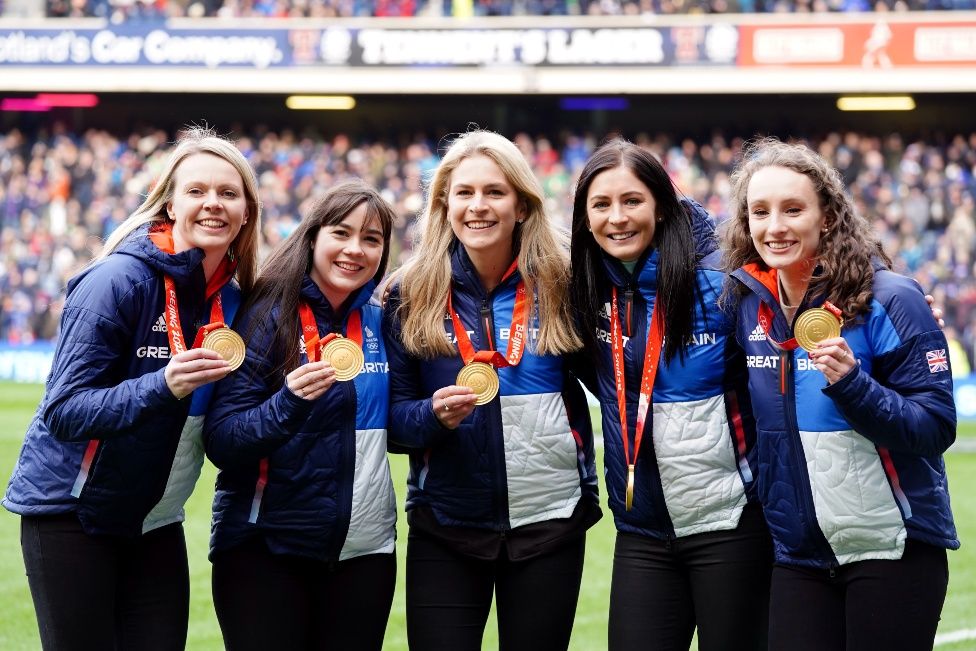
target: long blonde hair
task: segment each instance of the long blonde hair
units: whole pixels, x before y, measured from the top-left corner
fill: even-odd
[[[451,286],[451,248],[456,239],[447,216],[448,192],[452,173],[464,159],[477,155],[486,156],[497,164],[525,207],[525,220],[517,225],[513,237],[519,270],[530,296],[535,296],[538,304],[540,331],[535,351],[540,354],[560,354],[579,350],[581,343],[572,319],[568,297],[569,268],[568,259],[568,234],[557,231],[545,211],[543,189],[521,152],[509,140],[494,132],[476,130],[461,135],[452,142],[429,184],[425,209],[419,220],[420,237],[412,256],[398,275],[401,300],[399,311],[403,344],[410,353],[423,358],[452,355],[456,352],[445,335],[444,318],[447,296]]]
[[[248,218],[230,247],[230,251],[238,260],[236,277],[243,292],[248,292],[253,286],[256,274],[261,205],[258,198],[257,183],[252,167],[233,143],[219,136],[211,129],[200,127],[191,127],[182,134],[167,161],[161,175],[140,207],[116,228],[106,241],[103,248],[96,257],[96,261],[110,254],[132,233],[142,225],[170,220],[167,214],[167,204],[173,198],[176,172],[180,164],[190,156],[201,153],[213,154],[233,165],[242,179],[246,201]]]

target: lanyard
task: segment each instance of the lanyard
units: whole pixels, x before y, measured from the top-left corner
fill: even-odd
[[[651,400],[664,334],[664,329],[659,308],[661,302],[659,298],[655,302],[648,331],[637,412],[633,455],[630,454],[627,421],[625,375],[622,338],[617,299],[617,291],[615,286],[612,291],[611,320],[611,341],[614,375],[616,387],[624,455],[628,468],[627,510],[630,510],[633,493],[635,469],[644,430],[647,413]]]
[[[460,354],[465,365],[474,362],[483,362],[499,368],[518,365],[524,352],[529,304],[524,281],[517,282],[515,304],[513,310],[508,347],[504,357],[494,349],[491,333],[492,323],[485,323],[485,330],[488,343],[488,350],[476,351],[458,314],[454,311],[450,291],[447,298],[448,310],[451,316]],[[517,261],[514,261],[501,280],[505,281],[516,269]]]
[[[319,361],[322,347],[334,339],[340,336],[336,333],[330,333],[325,338],[320,340],[317,324],[313,312],[307,303],[301,302],[299,306],[299,313],[302,325],[302,335],[305,345],[306,352],[309,362]],[[357,309],[349,313],[346,330],[348,337],[358,345],[362,345],[361,311]]]
[[[778,342],[771,337],[770,332],[773,316],[773,311],[761,298],[757,314],[757,321],[765,334],[767,339],[777,348],[784,351],[791,351],[796,349],[799,345],[795,337],[793,337],[783,342]],[[835,315],[840,320],[842,316],[841,310],[828,301],[825,301],[821,307]]]
[[[205,292],[205,297],[209,299],[213,297],[210,314],[210,323],[198,329],[192,348],[199,348],[207,334],[217,329],[225,327],[220,289],[233,276],[235,265],[225,256],[208,283]],[[164,275],[165,301],[165,318],[170,349],[175,354],[179,354],[187,350],[179,312],[175,281],[168,275]],[[152,242],[162,251],[169,254],[175,254],[175,246],[172,234],[172,224],[166,222],[151,229],[149,236]]]

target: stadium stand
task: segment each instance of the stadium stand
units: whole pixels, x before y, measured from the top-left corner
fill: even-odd
[[[104,0],[46,0],[47,17],[104,17],[118,21],[128,19],[158,19],[168,17],[216,17],[229,18],[252,17],[305,18],[447,16],[539,16],[620,15],[624,16],[681,14],[857,12],[970,10],[976,8],[976,0],[475,0],[457,3],[446,0]]]
[[[23,344],[55,337],[66,281],[90,260],[104,238],[139,204],[164,160],[165,146],[176,134],[150,128],[122,135],[95,129],[74,133],[56,124],[29,134],[13,128],[0,136],[0,343]],[[809,142],[839,167],[861,211],[871,217],[898,270],[915,278],[945,308],[948,330],[973,366],[976,337],[976,132],[933,141],[907,140],[898,134],[881,137],[855,132],[835,132]],[[439,142],[424,135],[407,134],[387,141],[361,140],[344,133],[328,134],[259,128],[236,137],[257,172],[264,209],[264,250],[270,250],[290,232],[309,200],[343,178],[359,177],[376,186],[397,209],[394,265],[409,254],[415,215],[422,205],[424,176],[437,165]],[[679,189],[707,207],[719,219],[725,218],[730,172],[743,141],[731,135],[675,141],[663,134],[630,136],[664,161]],[[544,184],[552,215],[568,224],[574,176],[604,134],[567,133],[557,136],[516,133],[513,138]]]

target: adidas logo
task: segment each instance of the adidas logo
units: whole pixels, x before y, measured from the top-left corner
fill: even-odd
[[[751,333],[748,338],[749,341],[766,341],[767,337],[761,326],[757,324],[756,328]]]
[[[163,315],[160,315],[155,323],[152,328],[152,332],[167,332],[167,329],[164,317]]]

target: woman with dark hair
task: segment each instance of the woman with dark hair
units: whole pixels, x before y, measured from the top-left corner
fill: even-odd
[[[212,384],[234,369],[220,353],[207,347],[210,332],[226,335],[241,296],[250,289],[255,272],[260,209],[253,170],[235,145],[207,130],[194,128],[183,134],[143,204],[111,235],[97,259],[69,282],[53,365],[40,406],[29,428],[2,505],[21,516],[21,545],[44,649],[184,649],[189,607],[189,576],[183,526],[183,506],[195,486],[203,461],[201,433]]]
[[[838,174],[821,156],[804,146],[763,139],[747,150],[732,179],[731,217],[724,238],[726,268],[733,270],[728,296],[737,311],[737,337],[748,353],[750,389],[757,421],[760,491],[776,552],[771,588],[770,649],[878,649],[931,650],[947,588],[947,549],[958,548],[942,454],[954,440],[956,419],[946,341],[916,282],[890,272],[890,263],[866,220],[857,214]]]
[[[488,131],[471,131],[454,140],[431,179],[418,247],[390,292],[385,321],[392,374],[390,440],[410,452],[407,507],[410,530],[407,546],[407,633],[412,650],[479,650],[494,596],[501,649],[564,650],[569,646],[582,573],[586,530],[599,519],[593,440],[585,397],[576,379],[570,376],[565,354],[580,348],[568,305],[568,262],[564,243],[545,211],[541,186],[520,151],[506,138]]]
[[[617,529],[610,602],[609,649],[688,650],[697,626],[699,650],[764,649],[772,549],[755,488],[754,428],[745,387],[745,362],[733,336],[733,323],[716,305],[725,276],[715,265],[713,229],[702,207],[680,197],[663,167],[651,154],[630,142],[615,140],[602,145],[588,160],[577,183],[573,214],[571,295],[588,355],[580,357],[581,374],[601,403],[608,498]]]
[[[206,453],[220,470],[217,480],[211,543],[214,603],[227,649],[381,648],[393,596],[395,576],[395,500],[386,453],[388,396],[386,352],[381,335],[381,309],[369,299],[386,269],[394,212],[375,190],[358,181],[333,187],[315,204],[297,228],[265,262],[252,295],[241,310],[240,329],[247,340],[247,358],[238,374],[217,385],[205,432]]]

